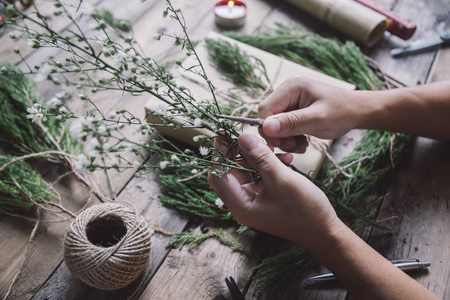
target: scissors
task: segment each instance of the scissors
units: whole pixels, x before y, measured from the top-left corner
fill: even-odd
[[[245,299],[238,286],[232,276],[225,278],[225,281],[229,289],[233,300],[245,300]]]
[[[216,114],[215,116],[220,118],[224,118],[230,120],[247,124],[254,126],[262,126],[264,122],[265,119],[261,118],[253,118],[236,116],[226,115]]]
[[[390,51],[391,54],[394,58],[406,55],[434,48],[440,45],[450,44],[450,30],[437,35],[419,40],[411,43],[409,46],[401,48],[395,48]]]

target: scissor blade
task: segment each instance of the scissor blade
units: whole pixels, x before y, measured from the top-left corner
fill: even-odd
[[[247,124],[254,125],[262,126],[264,119],[260,118],[252,118],[235,116],[227,115],[221,115],[217,114],[216,117],[223,118],[230,120]]]
[[[435,36],[423,39],[413,42],[408,46],[400,48],[395,48],[390,51],[390,52],[393,57],[397,57],[422,51],[433,48],[445,42],[446,41],[442,39],[440,35]]]

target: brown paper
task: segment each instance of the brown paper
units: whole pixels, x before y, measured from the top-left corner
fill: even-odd
[[[355,86],[324,74],[307,68],[256,48],[225,37],[217,33],[212,32],[208,36],[208,38],[225,40],[236,45],[244,52],[249,55],[255,56],[263,62],[267,70],[268,76],[274,88],[278,87],[281,83],[294,75],[299,75],[319,81],[344,89],[353,90]],[[294,154],[294,165],[305,173],[315,176],[323,161],[324,157],[324,153],[317,145],[318,143],[326,147],[331,146],[332,140],[324,140],[314,139],[317,141],[311,145],[304,154]],[[233,83],[223,77],[210,61],[206,43],[202,42],[196,47],[196,51],[202,62],[207,75],[216,88],[216,95],[219,97],[217,101],[227,101],[225,97],[220,97],[229,89],[234,87]],[[197,148],[199,145],[193,141],[193,137],[199,135],[214,136],[214,133],[205,129],[198,129],[188,128],[175,129],[167,127],[155,127],[161,132],[175,139]],[[207,98],[212,99],[211,93],[202,79],[197,75],[191,73],[185,72],[182,77],[177,79],[177,84],[187,87],[195,98]],[[153,96],[147,103],[145,107],[147,113],[154,111],[158,105],[163,102]],[[198,64],[192,55],[183,62],[183,66],[187,68]],[[160,119],[150,114],[147,120],[150,123],[161,123]],[[257,133],[257,127],[249,126],[245,125],[242,130],[251,130]],[[281,152],[279,149],[275,152]],[[182,119],[179,123],[183,123]]]
[[[344,33],[358,42],[366,46],[370,47],[377,43],[383,36],[386,29],[387,23],[386,17],[352,0],[286,0],[291,3],[320,20]]]

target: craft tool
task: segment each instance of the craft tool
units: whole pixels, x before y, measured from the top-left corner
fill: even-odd
[[[420,261],[417,259],[402,259],[400,260],[392,260],[391,263],[395,264],[393,265],[404,271],[417,270],[426,268],[430,266],[430,262],[424,262]],[[328,273],[326,274],[320,275],[308,278],[306,283],[317,283],[327,281],[335,280],[336,278],[333,273]]]
[[[233,300],[245,300],[245,299],[238,286],[232,276],[224,278],[227,285]]]
[[[423,51],[437,47],[443,45],[450,44],[450,29],[440,34],[412,42],[409,46],[398,48],[393,48],[390,52],[393,57],[400,57],[406,55]]]
[[[235,116],[227,115],[223,115],[217,114],[216,117],[223,118],[233,121],[239,122],[251,125],[260,126],[262,126],[264,121],[264,119],[262,118],[254,118]]]

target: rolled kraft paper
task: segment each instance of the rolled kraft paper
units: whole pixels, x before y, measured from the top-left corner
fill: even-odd
[[[386,17],[352,0],[288,0],[286,1],[296,6],[336,29],[342,32],[367,47],[371,47],[381,40],[384,35],[387,25]]]
[[[151,235],[148,225],[142,216],[137,213],[134,207],[124,205],[116,203],[106,203],[93,206],[81,212],[71,224],[65,236],[64,243],[64,259],[71,273],[85,283],[92,287],[104,290],[115,290],[126,286],[135,280],[149,264],[151,249]]]

